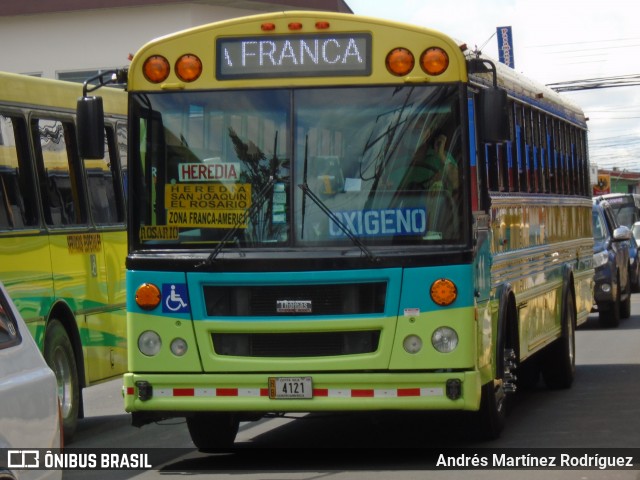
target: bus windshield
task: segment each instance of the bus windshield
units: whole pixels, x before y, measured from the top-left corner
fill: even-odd
[[[139,242],[147,248],[156,245],[160,248],[226,243],[247,248],[341,246],[350,245],[355,237],[365,245],[420,245],[461,243],[463,238],[460,207],[463,143],[461,136],[460,86],[395,86],[221,91],[132,94],[136,155],[141,173],[135,190],[143,201],[134,202]]]

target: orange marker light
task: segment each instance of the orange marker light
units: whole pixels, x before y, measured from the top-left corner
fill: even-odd
[[[202,74],[202,62],[196,55],[186,54],[179,58],[175,65],[176,75],[182,80],[186,82],[191,82],[196,80]]]
[[[403,76],[408,74],[413,68],[415,64],[415,59],[413,54],[408,50],[404,48],[396,48],[388,53],[386,59],[386,66],[390,73],[397,76]]]
[[[292,30],[301,30],[303,27],[302,23],[298,22],[292,22],[288,24],[289,29]]]
[[[164,81],[168,78],[170,71],[169,61],[161,55],[155,55],[146,59],[143,65],[143,74],[147,80],[153,83],[159,83]]]
[[[431,298],[437,305],[444,306],[450,305],[457,299],[457,286],[450,280],[443,278],[433,282],[430,289],[430,294]]]
[[[432,76],[436,76],[445,72],[449,65],[449,59],[447,53],[442,49],[438,47],[433,47],[424,51],[421,56],[420,63],[424,72]]]
[[[144,283],[137,288],[135,299],[137,305],[141,308],[145,310],[151,310],[158,306],[161,300],[161,296],[159,288],[153,284],[149,283]]]
[[[319,21],[315,23],[316,29],[327,29],[330,27],[330,23],[326,21]]]
[[[273,23],[264,23],[261,25],[261,29],[264,31],[272,31],[276,29],[276,25]]]

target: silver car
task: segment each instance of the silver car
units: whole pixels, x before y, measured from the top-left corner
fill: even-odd
[[[62,471],[19,467],[32,467],[28,463],[34,461],[31,456],[25,464],[20,453],[15,450],[56,449],[62,448],[62,431],[56,379],[53,373],[44,360],[41,353],[2,283],[0,283],[0,451],[7,449],[6,458],[0,458],[0,478],[21,480],[62,479]],[[39,461],[44,465],[43,458]]]
[[[635,222],[632,226],[632,233],[635,241],[638,248],[640,248],[640,220],[639,222]]]

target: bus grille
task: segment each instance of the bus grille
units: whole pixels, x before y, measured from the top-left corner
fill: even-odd
[[[380,331],[352,331],[350,332],[323,332],[301,333],[213,333],[212,337],[215,353],[224,356],[264,357],[315,357],[349,355],[375,352],[378,347]]]
[[[374,282],[376,283],[301,285],[221,286],[204,286],[204,293],[207,315],[212,317],[227,316],[283,316],[310,315],[383,314],[385,309],[386,282]]]

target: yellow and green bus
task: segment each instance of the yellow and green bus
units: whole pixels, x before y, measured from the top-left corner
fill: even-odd
[[[125,407],[137,426],[167,417],[185,417],[195,446],[205,450],[231,445],[240,422],[269,413],[410,410],[468,411],[484,437],[496,437],[504,426],[507,401],[517,387],[536,383],[541,375],[551,388],[569,388],[575,373],[575,327],[586,320],[593,303],[593,264],[586,125],[582,111],[552,91],[430,29],[352,15],[320,12],[289,12],[240,18],[190,29],[152,41],[138,51],[128,69],[130,172],[129,249],[127,258],[128,372],[124,376]],[[99,104],[99,97],[87,97],[87,105]]]
[[[83,97],[83,85],[8,73],[0,73],[0,254],[3,260],[0,269],[0,280],[4,283],[57,378],[66,439],[72,435],[83,412],[82,388],[123,373],[126,368],[125,260],[126,254],[125,203],[126,165],[126,93],[117,89],[104,89],[105,128],[101,138],[102,157],[98,159],[83,159],[79,153],[75,111],[77,99]]]

